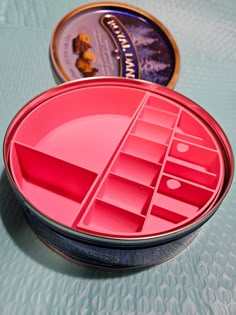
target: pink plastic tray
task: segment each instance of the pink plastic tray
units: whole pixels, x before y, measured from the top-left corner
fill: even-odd
[[[16,129],[12,140],[9,160],[11,172],[18,190],[37,210],[52,220],[76,230],[102,236],[124,238],[137,238],[163,234],[186,226],[208,211],[211,205],[218,195],[223,182],[224,170],[220,147],[207,123],[197,116],[191,109],[197,105],[186,99],[190,107],[182,106],[179,100],[172,99],[178,94],[171,91],[165,92],[165,96],[158,93],[158,88],[153,93],[132,84],[110,84],[108,79],[97,85],[95,80],[93,85],[84,83],[77,88],[52,95],[29,111]]]

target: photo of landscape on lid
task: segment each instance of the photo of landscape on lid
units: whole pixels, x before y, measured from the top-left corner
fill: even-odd
[[[173,89],[178,77],[180,65],[180,58],[178,49],[174,39],[170,33],[162,23],[148,13],[130,5],[111,3],[98,3],[89,4],[75,9],[63,17],[56,27],[51,39],[50,48],[50,57],[53,68],[59,80],[63,82],[83,78],[101,76],[118,76],[133,79],[140,79],[153,82]]]

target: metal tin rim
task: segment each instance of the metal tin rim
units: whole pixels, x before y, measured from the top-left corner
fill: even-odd
[[[147,12],[136,7],[128,4],[122,3],[116,2],[118,3],[110,2],[92,2],[94,3],[87,4],[74,9],[68,13],[60,20],[55,29],[52,35],[50,45],[50,58],[54,69],[58,78],[62,82],[70,81],[70,78],[68,77],[60,63],[57,51],[57,46],[58,36],[60,31],[63,26],[70,18],[79,13],[85,10],[93,8],[98,8],[102,6],[113,7],[121,7],[127,9],[132,10],[149,19],[163,31],[167,37],[173,48],[175,60],[175,65],[174,72],[171,79],[166,87],[171,89],[174,88],[178,78],[180,70],[180,55],[178,47],[175,40],[168,29],[156,18]]]
[[[7,175],[14,190],[17,195],[30,210],[53,228],[57,230],[61,230],[75,238],[83,239],[88,242],[110,244],[120,246],[120,245],[129,246],[139,246],[169,242],[170,240],[179,238],[195,230],[205,223],[217,210],[227,193],[232,183],[234,172],[234,163],[233,152],[229,142],[224,132],[214,118],[201,107],[192,101],[193,106],[192,108],[185,102],[189,99],[173,90],[171,91],[175,98],[174,99],[202,118],[216,137],[222,149],[225,165],[225,180],[217,198],[210,205],[210,211],[208,208],[204,214],[188,225],[173,231],[156,236],[152,236],[136,238],[118,238],[93,235],[92,233],[81,232],[62,225],[48,218],[42,214],[30,204],[18,190],[15,185],[8,163],[8,149],[11,137],[18,125],[31,110],[46,100],[69,90],[77,88],[77,86],[100,84],[107,82],[112,85],[119,83],[119,85],[130,85],[154,92],[158,93],[163,96],[167,96],[169,89],[150,82],[134,79],[136,80],[116,77],[102,77],[98,78],[89,78],[72,81],[62,84],[46,91],[37,96],[26,104],[15,116],[10,123],[5,135],[3,146],[3,156]]]

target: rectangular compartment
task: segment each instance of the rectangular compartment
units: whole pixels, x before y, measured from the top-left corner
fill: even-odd
[[[109,174],[99,191],[96,197],[106,202],[114,205],[120,208],[125,209],[131,212],[135,212],[136,213],[145,215],[148,209],[149,204],[153,194],[153,188],[145,186],[141,184],[134,182],[122,177],[117,176],[113,174]]]
[[[170,140],[173,130],[168,128],[151,123],[141,120],[137,120],[131,132],[131,134],[138,136],[160,143],[164,144],[168,144]]]
[[[201,207],[209,200],[213,193],[213,191],[199,187],[196,183],[196,185],[183,181],[180,179],[164,175],[161,180],[158,188],[158,192],[160,193],[192,205],[200,208]]]
[[[164,159],[167,148],[167,146],[162,144],[157,143],[143,138],[132,135],[130,135],[127,139],[123,146],[120,150],[131,155],[156,163],[162,163]]]
[[[156,193],[153,198],[153,208],[159,208],[176,213],[177,214],[184,217],[190,217],[195,215],[199,209],[199,207],[191,204],[166,195],[160,193]]]
[[[147,102],[146,105],[147,106],[157,109],[161,110],[175,114],[178,114],[179,112],[179,107],[173,102],[171,102],[168,98],[168,101],[164,98],[159,95],[157,96],[151,96],[149,97]]]
[[[168,210],[155,205],[152,207],[151,214],[154,215],[159,218],[163,219],[163,220],[171,222],[175,224],[179,223],[187,219],[187,217],[176,212]]]
[[[182,111],[177,127],[175,131],[178,133],[176,136],[181,137],[182,134],[183,138],[185,136],[192,136],[196,137],[196,142],[198,142],[200,138],[201,140],[202,145],[207,146],[205,147],[215,148],[215,145],[212,140],[205,126],[201,125],[199,121],[194,117],[184,111]]]
[[[172,143],[170,150],[169,156],[174,158],[179,159],[179,164],[181,164],[183,160],[183,166],[185,161],[192,163],[188,165],[194,164],[190,167],[197,169],[199,165],[201,169],[211,173],[218,174],[220,169],[220,163],[218,155],[219,154],[215,151],[202,147],[182,141],[174,140]]]
[[[177,115],[173,114],[163,111],[151,108],[152,107],[144,107],[139,117],[141,119],[151,123],[166,127],[171,128],[172,128],[176,125],[175,124],[178,117]]]
[[[218,175],[214,174],[189,167],[186,165],[181,165],[182,161],[173,159],[173,161],[169,161],[167,160],[165,164],[164,172],[178,177],[181,178],[191,181],[210,188],[212,189],[216,188],[216,186],[218,182]]]
[[[156,185],[155,184],[161,169],[161,165],[150,162],[124,153],[120,153],[113,166],[111,170],[112,173],[117,175],[145,185],[152,186]]]
[[[33,205],[46,215],[65,224],[72,223],[74,216],[77,212],[80,205],[98,175],[90,171],[38,151],[32,148],[18,143],[14,143],[15,154],[17,158],[13,163],[19,163],[20,173],[16,174],[16,177],[26,198],[28,197]]]
[[[128,233],[137,232],[141,231],[144,221],[144,217],[125,210],[114,205],[97,199],[92,206],[88,211],[82,224],[91,228],[95,227],[93,228],[98,232],[104,232],[104,233],[112,231],[112,233]]]

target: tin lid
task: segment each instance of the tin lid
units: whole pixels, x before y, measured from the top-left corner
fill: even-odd
[[[154,17],[144,11],[130,5],[108,2],[95,2],[75,9],[62,18],[56,27],[51,40],[50,51],[51,63],[59,80],[63,82],[86,77],[103,76],[118,76],[133,79],[140,79],[150,81],[171,88],[175,85],[179,73],[180,61],[179,52],[174,39],[164,25]]]
[[[230,172],[226,167],[225,156],[232,156],[228,143],[221,129],[211,116],[196,104],[175,92],[160,86],[142,81],[113,78],[79,80],[63,84],[44,93],[27,104],[18,114],[10,125],[5,142],[5,160],[11,177],[18,192],[30,207],[47,218],[72,230],[103,237],[125,239],[134,239],[159,236],[177,232],[189,227],[214,210],[215,205],[225,192],[231,177]]]

